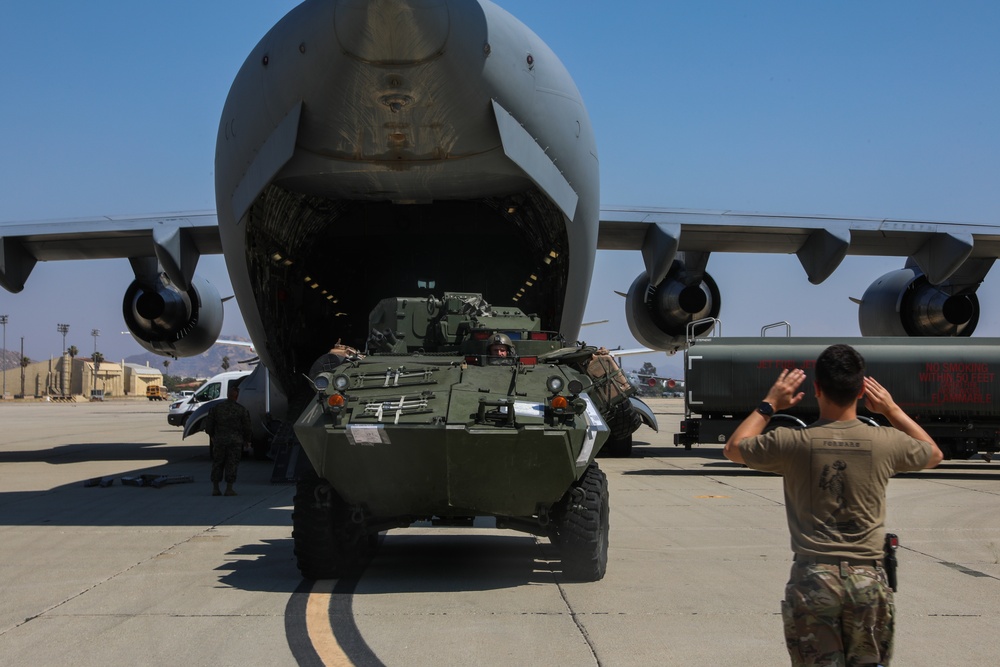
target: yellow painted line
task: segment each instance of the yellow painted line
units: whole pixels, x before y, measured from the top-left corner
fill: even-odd
[[[353,667],[353,663],[342,650],[333,633],[329,611],[333,589],[336,584],[336,580],[320,580],[315,582],[309,594],[306,606],[306,631],[312,645],[323,664],[327,667]]]

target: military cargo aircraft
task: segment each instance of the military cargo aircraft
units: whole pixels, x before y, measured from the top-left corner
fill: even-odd
[[[826,280],[847,254],[905,256],[906,266],[876,278],[860,303],[863,335],[971,335],[981,312],[975,291],[1000,251],[997,226],[900,220],[761,215],[730,212],[601,207],[594,133],[581,94],[557,56],[537,35],[506,11],[488,1],[310,0],[290,11],[253,49],[233,82],[219,126],[216,150],[216,210],[141,217],[7,223],[0,227],[0,286],[20,292],[37,261],[129,257],[135,278],[122,299],[126,325],[145,348],[171,357],[198,354],[212,344],[221,330],[222,299],[196,272],[202,254],[224,253],[234,290],[258,354],[282,387],[293,386],[309,363],[339,339],[360,346],[367,335],[367,313],[381,297],[410,291],[432,266],[437,290],[476,290],[494,302],[512,301],[573,341],[579,334],[597,249],[640,250],[644,268],[627,292],[626,319],[638,342],[655,350],[674,351],[684,348],[688,323],[718,315],[722,296],[706,268],[711,252],[796,253],[810,283]]]

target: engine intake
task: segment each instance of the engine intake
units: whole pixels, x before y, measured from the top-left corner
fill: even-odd
[[[863,295],[859,309],[859,323],[862,336],[971,336],[978,324],[980,313],[979,299],[973,290],[951,294],[943,288],[932,285],[922,273],[913,266],[887,273],[872,283]]]
[[[164,273],[160,273],[152,285],[146,281],[134,280],[126,291],[123,301],[123,314],[127,327],[142,347],[156,354],[174,357],[185,357],[201,354],[215,343],[221,331],[223,319],[223,303],[216,289],[207,281],[197,276],[192,279],[190,290],[184,291],[173,285]]]
[[[648,274],[644,272],[637,277],[629,289],[626,299],[626,319],[631,332],[638,342],[647,347],[672,353],[685,348],[688,324],[697,320],[717,317],[720,311],[721,299],[717,285],[708,273],[703,272],[699,278],[691,274],[680,260],[675,260],[664,280],[655,287],[649,284]],[[708,333],[714,327],[710,322],[695,326],[694,333],[697,337]]]

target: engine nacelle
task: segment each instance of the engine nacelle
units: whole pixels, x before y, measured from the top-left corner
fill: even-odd
[[[700,279],[691,275],[681,261],[675,260],[664,280],[657,287],[650,286],[647,272],[640,274],[631,285],[626,298],[626,318],[631,333],[639,343],[647,347],[672,353],[687,347],[687,327],[689,323],[702,319],[718,317],[721,305],[721,297],[716,283],[707,272],[703,272]],[[692,332],[696,336],[707,334],[713,327],[713,323],[708,322],[696,326]]]
[[[859,323],[862,336],[971,336],[979,322],[980,310],[978,296],[969,290],[952,295],[939,287],[932,285],[919,269],[908,267],[887,273],[872,283],[863,296],[859,309]]]
[[[190,290],[184,291],[172,284],[165,274],[161,273],[153,285],[135,279],[126,291],[123,302],[123,313],[126,325],[140,345],[153,353],[173,357],[186,357],[200,354],[212,346],[218,338],[221,331],[223,319],[223,303],[217,290],[207,281],[197,276],[192,279]]]

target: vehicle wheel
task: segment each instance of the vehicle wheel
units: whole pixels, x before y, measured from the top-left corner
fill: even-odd
[[[292,516],[294,550],[299,570],[306,579],[329,579],[355,573],[362,568],[377,542],[364,533],[362,526],[351,521],[350,508],[336,493],[328,482],[317,477],[310,477],[298,481]]]
[[[609,497],[606,476],[595,463],[591,463],[582,478],[573,484],[557,505],[557,509],[553,542],[560,550],[565,578],[583,581],[598,581],[604,577],[607,566],[609,539]]]
[[[602,448],[601,453],[611,457],[620,458],[627,458],[631,456],[633,439],[631,434],[623,438],[619,438],[609,437]]]
[[[642,417],[629,401],[624,401],[611,409],[606,417],[606,421],[610,431],[610,438],[618,440],[623,440],[637,430],[642,424]]]

